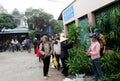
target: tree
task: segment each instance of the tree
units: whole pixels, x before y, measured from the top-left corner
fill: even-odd
[[[14,28],[18,26],[16,24],[13,16],[9,14],[1,13],[0,14],[0,30],[5,27],[5,28],[9,28],[13,29]]]
[[[54,27],[53,25],[53,30],[54,34],[57,34],[63,30],[63,22],[59,20],[55,20],[54,25],[53,23]]]
[[[53,16],[52,15],[45,12],[41,9],[36,9],[28,8],[27,10],[26,8],[25,15],[27,19],[28,26],[30,29],[34,29],[38,30],[39,29],[40,30],[44,28],[44,27],[48,27],[49,26],[51,21],[53,20]]]
[[[27,20],[27,22],[29,29],[34,30],[38,30],[42,32],[44,32],[48,27],[52,27],[51,28],[53,31],[53,33],[56,33],[56,29],[59,31],[61,31],[63,26],[62,26],[61,22],[58,21],[54,19],[53,15],[50,14],[45,12],[43,9],[36,9],[28,8],[27,10],[26,8],[25,15],[25,16]]]

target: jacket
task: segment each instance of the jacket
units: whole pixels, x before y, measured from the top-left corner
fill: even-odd
[[[72,48],[73,44],[72,42],[68,43],[67,41],[63,41],[62,43],[61,41],[61,58],[68,58],[69,57],[68,50],[68,49]]]

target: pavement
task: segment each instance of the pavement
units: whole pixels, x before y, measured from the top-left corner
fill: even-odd
[[[28,51],[18,52],[7,52],[9,51],[5,52],[0,52],[0,81],[45,81],[43,77],[43,64],[44,63],[40,62],[39,61],[35,54],[34,53],[33,49],[31,53],[26,52]],[[48,79],[47,81],[64,81],[62,80],[66,78],[61,74],[61,71],[59,71],[56,69],[50,68],[49,71],[49,75],[51,75]]]

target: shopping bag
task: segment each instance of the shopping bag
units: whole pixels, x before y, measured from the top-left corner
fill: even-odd
[[[36,46],[36,56],[39,57],[41,56],[40,49],[39,51],[39,46]]]
[[[53,61],[54,66],[57,67],[58,65],[58,63],[56,59],[56,56],[54,56]]]

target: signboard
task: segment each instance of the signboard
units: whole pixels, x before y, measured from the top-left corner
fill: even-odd
[[[73,17],[74,17],[74,9],[73,5],[69,7],[63,12],[63,16],[65,22],[66,21]]]

